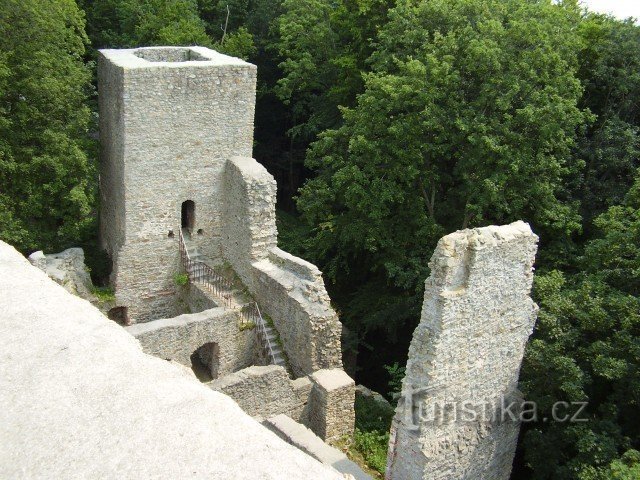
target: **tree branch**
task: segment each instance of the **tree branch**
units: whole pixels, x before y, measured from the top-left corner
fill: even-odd
[[[226,36],[228,24],[228,22],[230,14],[230,10],[228,5],[226,5],[227,12],[224,26],[225,27],[221,26],[223,33],[222,37],[220,41],[220,45],[222,46],[224,42]]]

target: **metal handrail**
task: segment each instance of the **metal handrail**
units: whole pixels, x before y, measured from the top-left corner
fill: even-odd
[[[232,295],[233,285],[231,281],[216,272],[204,262],[195,261],[191,259],[183,237],[182,228],[179,231],[179,244],[181,260],[183,266],[191,282],[198,282],[204,285],[212,294],[221,299],[227,308],[231,308],[232,304]],[[251,302],[244,305],[240,312],[241,324],[245,325],[252,321],[256,326],[258,334],[262,339],[263,345],[265,345],[272,364],[276,364],[276,360],[273,346],[267,334],[266,327],[266,323],[262,315],[257,302]]]
[[[263,318],[260,311],[257,303],[254,303],[256,309],[258,321],[257,324],[261,333],[263,337],[263,343],[266,344],[270,358],[272,364],[276,364],[275,354],[271,342],[268,337],[266,330],[266,323]]]
[[[179,244],[181,260],[183,266],[191,282],[196,282],[202,284],[228,308],[232,307],[232,299],[233,283],[228,279],[222,275],[214,271],[210,266],[203,262],[191,260],[183,235],[181,228],[179,231]]]
[[[243,321],[247,323],[250,322],[254,323],[257,329],[258,334],[261,339],[263,344],[266,348],[269,357],[272,364],[276,363],[274,347],[269,338],[266,329],[266,323],[256,302],[252,302],[243,306],[241,313]]]

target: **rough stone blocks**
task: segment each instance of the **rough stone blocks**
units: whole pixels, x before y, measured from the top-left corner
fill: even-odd
[[[309,401],[309,423],[312,430],[325,441],[337,440],[344,436],[349,436],[353,434],[355,419],[353,407],[355,399],[355,383],[342,369],[326,369],[315,372],[311,377],[313,384]]]
[[[512,402],[519,403],[517,384],[524,349],[535,322],[537,307],[530,297],[537,238],[526,223],[518,222],[509,225],[459,231],[441,238],[431,260],[431,276],[426,280],[422,317],[412,339],[402,393],[392,426],[387,472],[388,479],[471,480],[482,479],[507,480],[510,474],[519,428],[518,418],[503,414]]]
[[[100,116],[100,137],[102,148],[100,180],[101,202],[101,242],[113,260],[112,280],[118,305],[129,307],[129,317],[136,322],[177,315],[176,303],[177,289],[172,279],[179,268],[178,231],[184,224],[183,202],[193,201],[193,211],[190,215],[191,242],[205,257],[219,260],[222,213],[222,174],[227,160],[235,155],[251,156],[255,99],[256,67],[241,60],[223,55],[202,47],[150,47],[136,49],[100,51],[98,65]]]

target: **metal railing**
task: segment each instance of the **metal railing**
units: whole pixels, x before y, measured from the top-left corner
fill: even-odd
[[[215,272],[210,266],[203,262],[197,261],[191,259],[183,236],[182,229],[179,229],[179,244],[181,260],[183,266],[191,282],[196,282],[201,284],[221,302],[226,308],[231,308],[233,295],[233,284],[230,280],[219,273]]]
[[[273,344],[269,338],[266,328],[266,323],[256,302],[253,302],[245,306],[250,313],[248,318],[255,324],[258,337],[261,341],[268,355],[271,364],[276,364],[276,358]]]
[[[197,282],[201,284],[211,293],[221,301],[228,308],[232,308],[232,301],[233,283],[228,279],[222,275],[216,272],[204,262],[195,261],[191,259],[183,235],[181,228],[179,231],[179,244],[181,260],[183,266],[189,278],[189,282]],[[251,302],[242,306],[240,310],[240,326],[246,326],[255,325],[256,330],[258,337],[265,349],[271,363],[276,365],[276,359],[275,348],[268,336],[266,323],[256,302]]]

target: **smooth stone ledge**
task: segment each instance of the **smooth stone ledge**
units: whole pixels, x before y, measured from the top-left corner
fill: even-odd
[[[105,317],[89,303],[68,293],[6,243],[0,242],[0,414],[0,478],[24,479],[79,478],[124,479],[128,478],[189,479],[342,479],[342,475],[286,443],[248,416],[227,396],[213,391],[171,363],[144,354],[137,341],[122,328]]]

